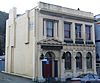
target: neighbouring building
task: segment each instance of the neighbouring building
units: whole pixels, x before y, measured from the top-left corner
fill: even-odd
[[[96,48],[96,67],[97,73],[100,77],[100,14],[99,14],[94,17],[95,21],[95,36]]]
[[[34,8],[30,10],[28,10],[23,14],[19,16],[17,16],[16,12],[16,8],[11,9],[9,13],[9,19],[7,20],[6,29],[6,46],[5,67],[5,72],[12,73],[19,75],[27,76],[32,78],[34,80],[44,81],[47,77],[51,78],[55,78],[65,82],[66,78],[67,78],[79,75],[85,73],[96,73],[96,63],[95,46],[95,42],[94,21],[94,17],[92,13],[63,7],[61,6],[50,4],[42,2],[39,2],[37,7]]]
[[[5,53],[5,41],[6,27],[6,20],[7,20],[9,15],[8,14],[8,13],[1,11],[0,12],[0,71],[5,71],[5,55],[4,57]]]

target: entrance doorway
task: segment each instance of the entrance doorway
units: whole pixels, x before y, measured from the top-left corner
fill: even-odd
[[[45,58],[48,60],[46,62],[42,61],[42,74],[44,78],[51,78],[58,77],[58,60],[55,60],[55,54],[52,52],[47,52],[45,56]]]

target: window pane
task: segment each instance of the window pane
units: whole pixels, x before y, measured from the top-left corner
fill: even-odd
[[[64,23],[64,38],[70,38],[70,33],[71,35],[70,30],[70,25],[72,24],[68,23]]]
[[[82,69],[82,57],[81,53],[77,53],[76,58],[76,68],[78,69]]]
[[[47,37],[53,37],[53,30],[54,32],[53,28],[54,30],[54,25],[53,21],[51,21],[47,20],[46,23],[47,35]]]
[[[92,57],[91,53],[87,53],[86,59],[87,69],[91,69],[92,67]]]
[[[71,55],[68,51],[66,54],[65,52],[65,69],[67,70],[71,69]]]
[[[91,40],[91,26],[90,25],[86,25],[85,28],[86,36],[86,40]]]
[[[81,37],[81,24],[75,24],[75,27],[76,39],[80,39]]]

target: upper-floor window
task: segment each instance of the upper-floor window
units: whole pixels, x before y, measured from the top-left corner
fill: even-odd
[[[64,38],[66,39],[67,38],[71,38],[71,23],[65,22],[64,23]]]
[[[81,39],[81,28],[82,24],[77,24],[76,22],[75,27],[75,31],[76,39]]]
[[[54,35],[54,21],[52,20],[45,20],[46,24],[46,33],[47,37],[53,37]]]
[[[86,36],[86,40],[91,40],[91,26],[89,25],[85,25],[85,30]]]

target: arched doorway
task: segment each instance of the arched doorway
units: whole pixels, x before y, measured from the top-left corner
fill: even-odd
[[[47,52],[45,55],[45,59],[48,60],[44,62],[43,60],[42,63],[42,74],[44,78],[49,78],[58,77],[58,62],[59,61],[55,60],[55,54],[52,52]]]

